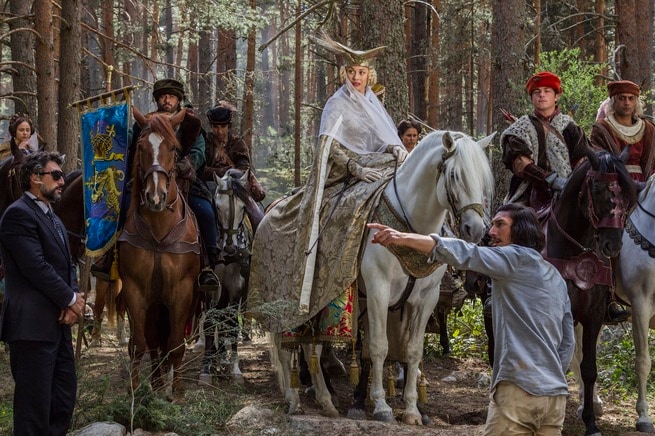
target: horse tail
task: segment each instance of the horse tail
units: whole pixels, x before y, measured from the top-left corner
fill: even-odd
[[[286,352],[281,347],[281,333],[268,333],[270,346],[270,357],[271,365],[276,372],[278,381],[278,385],[283,395],[285,395],[287,390],[290,386],[290,382],[289,377],[286,376],[284,369],[285,364],[281,360],[281,355],[279,354]]]

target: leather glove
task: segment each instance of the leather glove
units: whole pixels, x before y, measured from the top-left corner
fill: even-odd
[[[187,156],[184,158],[179,160],[176,165],[176,170],[179,177],[189,180],[193,182],[196,178],[196,175],[193,166]]]
[[[567,178],[559,177],[556,172],[553,172],[547,176],[545,180],[547,183],[549,188],[554,191],[561,192],[566,184]]]
[[[408,154],[407,150],[403,147],[398,145],[392,145],[388,146],[386,151],[392,153],[393,155],[398,161],[400,163],[404,162],[404,161],[408,155]]]

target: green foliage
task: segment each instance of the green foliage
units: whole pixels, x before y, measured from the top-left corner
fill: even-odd
[[[487,360],[487,337],[484,328],[484,324],[481,301],[477,300],[466,300],[459,312],[449,314],[447,321],[450,340],[451,355],[454,357],[463,357],[476,358]],[[439,355],[441,352],[441,347],[439,344],[439,335],[427,335],[424,344],[424,351],[427,356]]]
[[[596,78],[600,73],[603,65],[597,64],[581,59],[579,47],[560,51],[544,52],[541,56],[541,64],[537,70],[542,71],[551,71],[558,75],[562,82],[563,93],[558,102],[562,112],[572,115],[576,122],[580,126],[589,134],[595,119],[597,111],[600,105],[607,97],[607,92],[605,87],[596,84]]]
[[[623,325],[606,327],[601,333],[601,339],[598,346],[597,357],[598,378],[597,383],[602,392],[625,398],[634,394],[637,388],[637,379],[635,365],[635,349],[632,334],[632,324],[627,323]],[[649,335],[649,349],[653,351],[655,343],[651,335]],[[648,383],[648,392],[653,392],[655,388],[652,384],[652,374]],[[655,357],[651,351],[651,359]]]

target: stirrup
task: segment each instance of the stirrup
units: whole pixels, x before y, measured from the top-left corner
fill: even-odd
[[[625,309],[625,307],[614,301],[611,301],[607,308],[605,324],[616,324],[627,321],[631,314],[630,312]]]
[[[218,292],[220,289],[220,283],[218,278],[212,268],[206,266],[200,273],[198,277],[198,292]]]

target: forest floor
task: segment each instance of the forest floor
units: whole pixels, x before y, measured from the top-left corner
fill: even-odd
[[[427,404],[425,410],[434,423],[422,428],[414,428],[401,424],[403,434],[435,434],[462,435],[481,434],[486,417],[488,401],[488,382],[491,372],[487,362],[477,359],[464,359],[445,356],[427,359],[424,363],[424,370],[429,383]],[[202,353],[194,353],[189,346],[185,356],[184,374],[186,389],[186,398],[198,398],[194,393],[208,389],[220,390],[222,399],[234,405],[233,412],[247,405],[271,409],[275,414],[283,415],[286,408],[270,363],[268,346],[263,336],[253,338],[252,342],[238,345],[244,380],[239,384],[228,378],[215,378],[212,388],[198,382]],[[117,398],[126,394],[129,379],[127,367],[128,360],[126,347],[118,346],[114,335],[105,333],[103,347],[83,347],[78,371],[79,381],[79,392],[74,424],[74,428],[79,428],[87,424],[93,414],[89,412],[89,395],[98,391],[102,385],[103,398]],[[613,398],[609,392],[604,399],[605,414],[597,420],[602,434],[608,436],[629,434],[634,428],[635,414],[634,410],[635,398]],[[0,434],[8,434],[11,418],[10,410],[13,385],[9,368],[7,351],[0,350]],[[577,417],[578,389],[571,378],[570,383],[571,396],[568,402],[563,435],[584,435],[584,426]],[[345,417],[352,398],[352,391],[347,375],[339,375],[332,378],[339,401],[338,411]],[[301,396],[305,416],[320,416],[320,408],[311,394],[302,391]],[[401,390],[396,388],[396,395],[388,400],[398,418],[402,414]],[[337,349],[337,354],[348,368],[350,363],[349,352],[345,349]],[[215,428],[216,434],[229,433],[225,428]],[[371,409],[370,404],[367,411],[370,419]],[[244,430],[244,434],[265,434],[248,432]],[[229,434],[241,434],[232,430]],[[178,434],[185,433],[176,428]],[[193,430],[188,434],[198,434]],[[372,434],[364,431],[360,434]],[[200,405],[194,404],[196,410]]]

